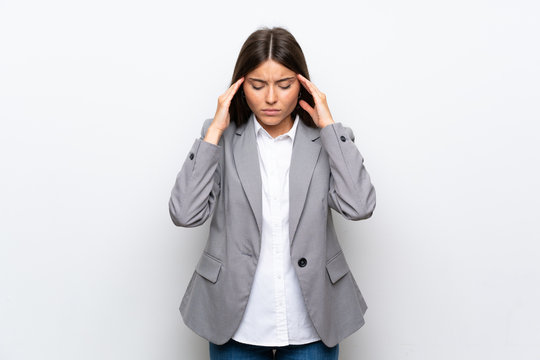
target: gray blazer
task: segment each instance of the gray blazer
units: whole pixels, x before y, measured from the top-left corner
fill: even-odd
[[[223,344],[233,336],[241,321],[250,293],[260,251],[262,216],[262,189],[254,127],[251,121],[238,127],[232,122],[225,131],[217,146],[202,140],[212,120],[208,118],[204,123],[200,138],[196,139],[187,156],[173,186],[169,203],[170,215],[175,226],[197,227],[212,216],[207,242],[180,305],[180,311],[186,325],[205,339],[216,344]],[[337,122],[322,129],[308,127],[300,120],[295,137],[290,167],[290,217],[289,221],[290,251],[308,313],[317,332],[326,346],[333,346],[363,326],[367,305],[350,270],[337,238],[330,207],[349,220],[367,219],[372,215],[376,202],[376,194],[362,157],[355,144],[353,131]]]

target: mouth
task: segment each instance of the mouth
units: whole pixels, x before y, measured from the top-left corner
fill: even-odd
[[[275,115],[279,113],[281,111],[278,109],[263,109],[262,112],[267,115]]]

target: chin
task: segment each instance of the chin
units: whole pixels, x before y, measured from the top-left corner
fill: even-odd
[[[283,115],[276,116],[272,116],[262,113],[259,115],[257,115],[257,118],[262,121],[267,125],[277,125],[283,121],[288,116],[281,116]]]
[[[264,114],[259,114],[261,115],[257,115],[257,118],[265,124],[268,125],[276,125],[280,123],[283,119],[280,117],[273,116],[269,116]]]

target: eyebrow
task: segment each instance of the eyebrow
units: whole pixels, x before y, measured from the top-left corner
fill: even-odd
[[[259,82],[266,84],[268,82],[261,79],[253,78],[249,78],[249,80]],[[287,77],[289,78],[284,78],[276,81],[276,83],[278,83],[293,79],[295,78],[293,77]]]

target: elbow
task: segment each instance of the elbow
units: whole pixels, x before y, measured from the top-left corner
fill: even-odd
[[[368,219],[372,216],[374,211],[376,207],[376,194],[375,189],[372,185],[370,189],[367,196],[360,198],[360,202],[353,214],[350,215],[350,219],[355,221]]]
[[[193,220],[186,216],[186,212],[181,210],[180,204],[176,203],[171,199],[169,202],[169,213],[173,224],[179,227],[192,227],[197,226]]]
[[[169,211],[171,219],[174,225],[180,227],[189,227],[189,222],[184,218],[180,217],[175,213],[171,211]]]
[[[352,214],[349,214],[348,219],[354,221],[364,220],[369,218],[372,216],[374,209],[367,211],[358,211]]]
[[[182,212],[178,211],[177,207],[171,199],[169,202],[169,214],[174,225],[180,227],[188,227],[189,224],[183,216],[181,216]]]
[[[192,209],[186,209],[180,204],[172,199],[169,202],[169,213],[172,221],[176,226],[189,228],[190,227],[196,227],[201,225],[207,220],[209,216],[208,210],[209,209],[205,208],[199,211],[195,211]]]

